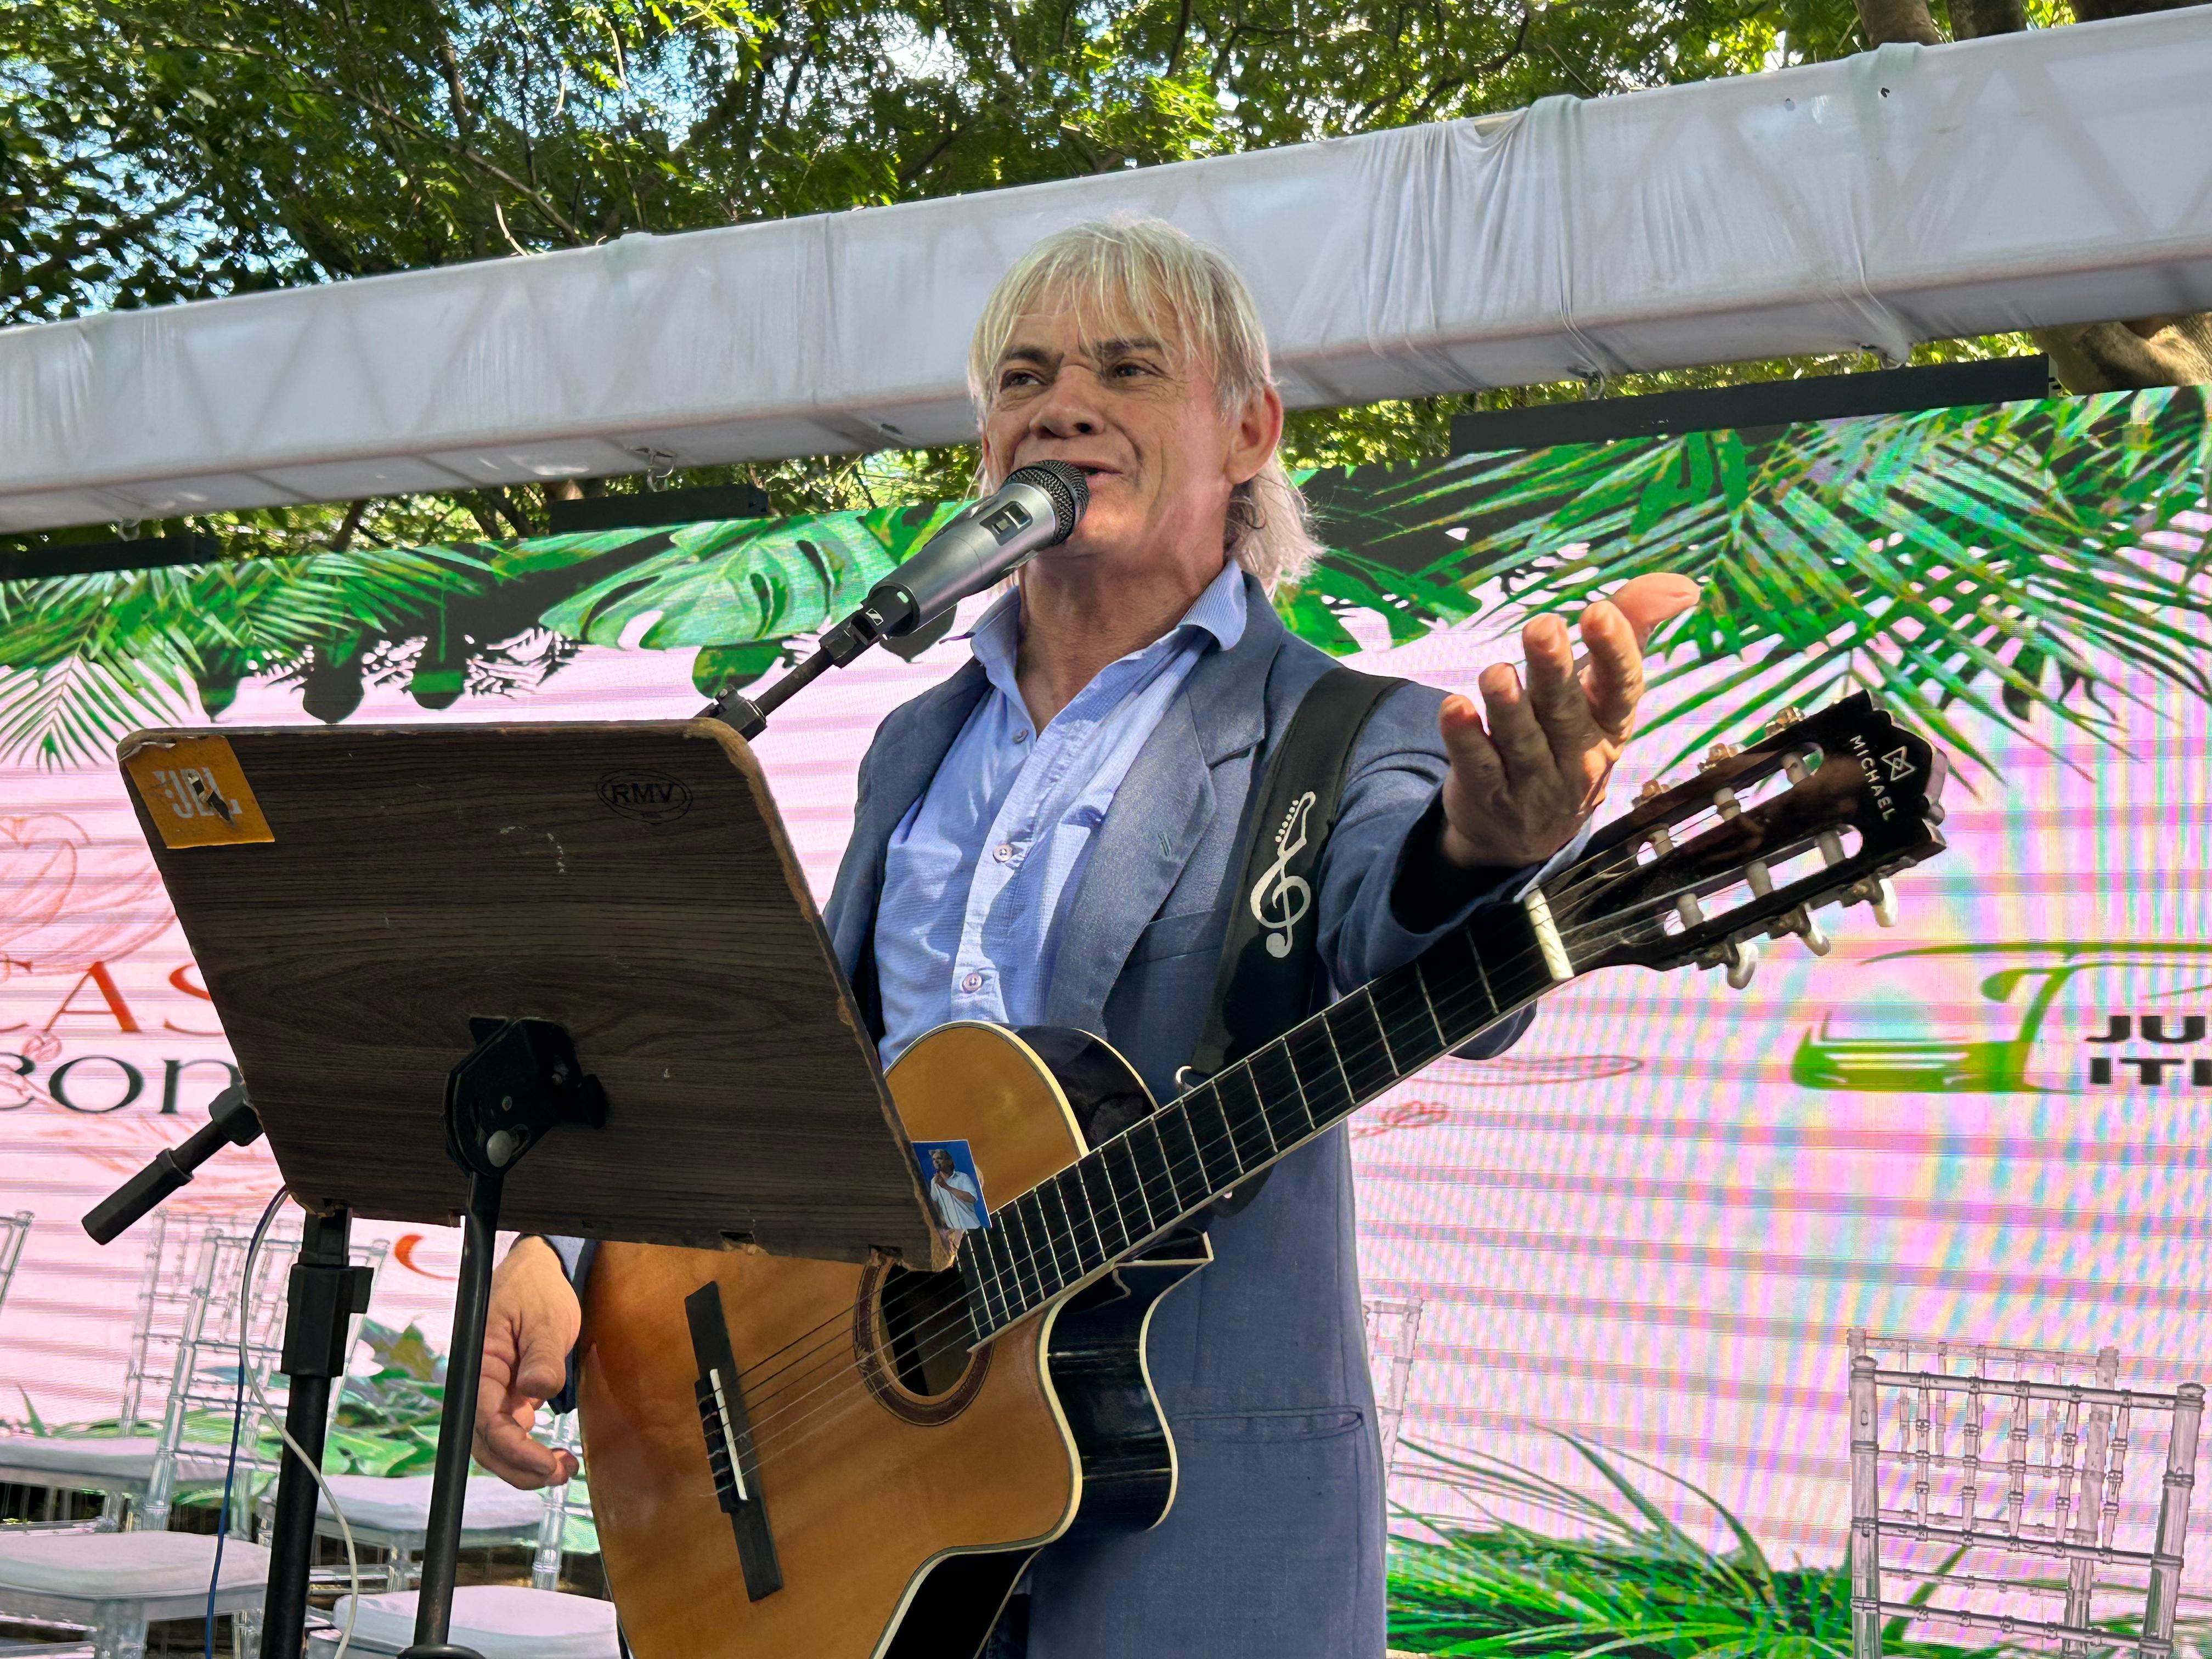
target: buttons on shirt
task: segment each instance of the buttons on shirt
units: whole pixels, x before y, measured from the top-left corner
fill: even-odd
[[[981,973],[971,969],[963,975],[960,982],[963,991],[971,994],[980,991],[984,981]]]
[[[992,856],[994,860],[1002,864],[1009,862],[1015,855],[1015,849],[1011,843],[1000,842],[992,848]]]
[[[1026,728],[1017,728],[1012,734],[1012,741],[1016,744],[1022,744],[1028,740],[1030,733]]]

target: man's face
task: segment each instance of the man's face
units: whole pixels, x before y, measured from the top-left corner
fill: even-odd
[[[1020,318],[994,374],[981,434],[988,468],[997,477],[1037,460],[1059,459],[1080,468],[1091,486],[1090,505],[1075,535],[1042,558],[1097,558],[1133,565],[1164,558],[1189,557],[1218,569],[1229,492],[1264,465],[1280,430],[1280,404],[1270,391],[1224,420],[1207,365],[1132,319],[1092,320],[1070,307],[1042,309]]]
[[[933,1165],[937,1174],[941,1176],[951,1176],[954,1171],[956,1166],[949,1153],[940,1149],[933,1152]]]

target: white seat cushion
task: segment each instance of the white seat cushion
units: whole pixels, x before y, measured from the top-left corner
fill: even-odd
[[[455,1590],[450,1637],[452,1643],[475,1650],[485,1659],[619,1659],[616,1610],[611,1602],[567,1594],[517,1586],[466,1586]],[[413,1643],[417,1592],[407,1591],[361,1597],[353,1634],[353,1651],[395,1656]],[[331,1613],[334,1623],[343,1630],[351,1597],[341,1597]],[[334,1638],[321,1651],[335,1650]]]
[[[0,1468],[79,1475],[95,1486],[101,1479],[143,1482],[150,1477],[159,1443],[155,1437],[29,1436],[0,1436]],[[179,1480],[192,1481],[221,1480],[228,1448],[180,1448],[176,1462]]]
[[[151,1597],[202,1592],[208,1588],[216,1541],[212,1535],[173,1532],[80,1533],[0,1534],[0,1589],[89,1598]],[[246,1589],[267,1581],[269,1551],[233,1538],[224,1544],[220,1586],[223,1589]]]
[[[328,1479],[331,1489],[349,1524],[396,1533],[420,1532],[426,1529],[434,1480],[428,1474],[388,1478],[339,1474]],[[517,1490],[495,1477],[486,1476],[470,1480],[464,1504],[463,1530],[532,1532],[540,1524],[545,1508],[543,1493]],[[319,1504],[322,1515],[329,1516],[327,1499]]]

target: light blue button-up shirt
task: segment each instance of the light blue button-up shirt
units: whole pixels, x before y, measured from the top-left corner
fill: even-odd
[[[1243,572],[1231,561],[1163,638],[1107,665],[1041,731],[1035,730],[1015,678],[1021,618],[1018,594],[1006,595],[977,622],[970,644],[990,686],[889,843],[873,937],[888,1063],[924,1032],[950,1020],[972,1018],[1014,1026],[1042,1023],[1063,921],[1115,791],[1208,644],[1233,647],[1246,627]]]

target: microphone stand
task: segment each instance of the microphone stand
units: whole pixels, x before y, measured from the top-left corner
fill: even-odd
[[[301,1248],[289,1277],[285,1327],[278,1369],[290,1380],[284,1425],[297,1446],[319,1468],[323,1455],[331,1389],[344,1375],[350,1318],[368,1308],[372,1270],[350,1262],[349,1213],[342,1208],[327,1216],[307,1212]],[[318,1490],[307,1466],[289,1446],[283,1450],[269,1539],[270,1559],[263,1614],[262,1659],[297,1659],[302,1649],[317,1524]],[[210,1122],[178,1146],[164,1151],[82,1218],[86,1231],[100,1245],[110,1243],[162,1201],[191,1182],[195,1170],[227,1146],[249,1145],[262,1135],[263,1126],[243,1087],[234,1085],[211,1102]]]
[[[885,618],[873,605],[866,605],[820,637],[816,651],[755,698],[741,695],[733,683],[702,712],[700,717],[723,720],[750,743],[763,732],[769,714],[832,666],[844,666],[886,635]]]

